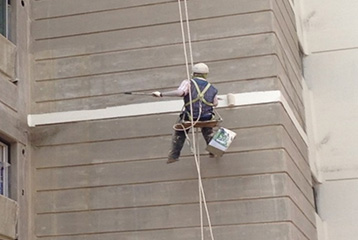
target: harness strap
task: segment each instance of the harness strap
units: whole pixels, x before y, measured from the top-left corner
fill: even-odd
[[[205,93],[207,92],[211,85],[209,82],[203,90],[204,91],[200,91],[200,89],[197,83],[192,79],[191,79],[196,89],[197,93],[197,97],[190,102],[186,103],[185,106],[187,106],[198,101],[199,100],[209,106],[214,106],[213,103],[208,102],[204,97]]]

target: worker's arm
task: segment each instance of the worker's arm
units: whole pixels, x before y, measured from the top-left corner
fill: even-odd
[[[177,97],[183,97],[184,95],[184,91],[180,89],[176,89],[176,90],[164,92],[162,92],[162,96]]]
[[[162,97],[166,96],[171,97],[181,97],[185,96],[188,92],[189,91],[190,83],[188,80],[183,80],[181,84],[178,88],[178,89],[172,91],[162,92],[157,91],[152,93],[153,96],[156,97]]]
[[[215,96],[213,102],[214,107],[216,107],[218,104],[218,98],[219,97]]]
[[[161,92],[157,91],[152,93],[153,96],[156,97],[182,97],[184,95],[184,91],[182,90],[176,89],[178,90],[169,91],[165,92]]]

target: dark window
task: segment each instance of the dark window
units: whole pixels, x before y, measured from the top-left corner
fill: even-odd
[[[0,142],[0,194],[3,195],[8,196],[9,192],[9,169],[10,165],[9,156],[9,146],[6,144],[2,142]]]
[[[1,34],[6,37],[10,36],[9,35],[9,27],[8,29],[9,23],[9,13],[10,1],[8,0],[0,0],[0,34]]]

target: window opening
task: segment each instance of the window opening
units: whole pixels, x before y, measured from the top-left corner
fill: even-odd
[[[9,0],[0,0],[0,34],[7,38],[9,38],[9,28],[10,20],[9,16],[10,10],[10,5],[11,1]]]
[[[9,156],[9,146],[2,142],[0,142],[0,194],[6,196],[8,196],[9,192],[9,169],[10,165]]]

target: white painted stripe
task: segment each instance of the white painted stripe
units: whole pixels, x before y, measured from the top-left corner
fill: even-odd
[[[182,101],[162,101],[160,102],[151,102],[147,103],[135,104],[113,107],[105,108],[106,109],[86,110],[59,112],[49,113],[28,115],[28,125],[31,127],[42,125],[73,122],[105,119],[116,118],[145,115],[160,113],[177,112],[181,109],[183,105]]]
[[[290,118],[294,124],[297,130],[307,145],[308,145],[308,138],[306,133],[298,121],[291,108],[286,100],[282,94],[281,93],[280,99],[281,97],[280,101],[283,105]]]
[[[96,120],[136,116],[149,115],[154,114],[179,112],[183,106],[183,100],[172,100],[170,101],[160,101],[112,107],[103,109],[60,112],[28,115],[28,125],[32,127],[44,125],[74,122]],[[307,144],[307,138],[306,134],[296,118],[288,103],[280,91],[262,91],[260,92],[253,92],[233,94],[235,97],[235,102],[233,106],[239,106],[250,105],[274,102],[281,102],[303,139]],[[227,95],[219,95],[218,97],[220,98],[218,108],[223,108],[228,107]]]

